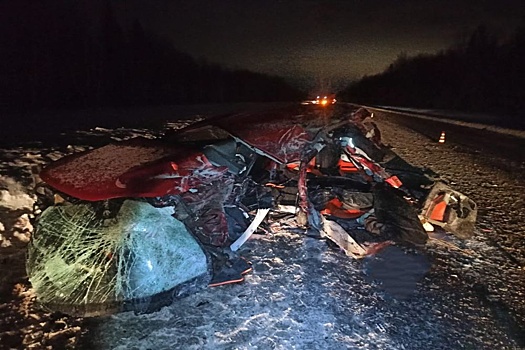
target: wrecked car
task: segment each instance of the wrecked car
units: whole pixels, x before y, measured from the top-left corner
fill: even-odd
[[[255,113],[241,113],[218,116],[169,133],[157,140],[135,138],[65,157],[51,164],[39,174],[44,183],[37,189],[41,211],[29,249],[27,268],[29,277],[41,305],[50,309],[81,316],[92,316],[127,310],[151,311],[202,288],[242,281],[252,267],[237,251],[265,221],[285,222],[309,235],[332,241],[346,254],[359,259],[391,243],[421,247],[428,240],[427,229],[443,229],[465,238],[472,234],[476,211],[474,202],[440,182],[436,174],[410,165],[381,143],[379,132],[369,133],[370,125],[363,125],[370,112],[340,104],[327,106],[297,106]]]

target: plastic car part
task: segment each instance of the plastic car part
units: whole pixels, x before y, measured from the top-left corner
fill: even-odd
[[[426,244],[428,236],[421,223],[416,211],[403,197],[401,192],[384,183],[380,183],[375,186],[373,190],[374,198],[374,210],[377,221],[381,226],[380,232],[386,239],[395,241],[397,243],[406,243],[417,246]]]
[[[440,226],[445,230],[450,232],[459,238],[469,238],[474,234],[474,230],[477,214],[477,206],[475,202],[463,194],[452,189],[442,182],[437,182],[431,190],[424,204],[421,214],[427,221],[434,225]]]
[[[82,204],[51,207],[45,210],[39,220],[36,232],[29,247],[27,268],[29,277],[37,295],[39,303],[50,309],[77,316],[92,316],[127,310],[150,311],[170,303],[175,298],[193,293],[207,285],[211,278],[208,259],[198,243],[181,222],[172,217],[170,208],[156,208],[145,202],[125,200],[114,220],[100,217],[92,204]]]

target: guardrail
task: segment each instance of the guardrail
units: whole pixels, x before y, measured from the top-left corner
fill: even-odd
[[[513,136],[521,138],[525,138],[525,130],[521,130],[492,125],[466,121],[457,119],[453,119],[449,116],[445,117],[445,116],[430,115],[422,113],[417,113],[413,111],[402,111],[398,109],[385,107],[371,106],[354,104],[350,103],[353,106],[365,108],[371,112],[379,112],[396,115],[422,119],[451,124],[482,130],[486,130],[499,133]]]

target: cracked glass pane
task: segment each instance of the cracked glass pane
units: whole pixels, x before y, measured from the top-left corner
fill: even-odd
[[[36,233],[29,248],[29,255],[27,267],[29,277],[41,304],[49,308],[71,314],[86,316],[103,314],[120,310],[137,309],[128,305],[149,305],[150,298],[156,295],[164,299],[192,292],[207,285],[210,277],[207,257],[197,242],[182,223],[171,216],[172,208],[156,208],[145,202],[125,200],[114,219],[102,219],[92,203],[50,207],[42,213]]]

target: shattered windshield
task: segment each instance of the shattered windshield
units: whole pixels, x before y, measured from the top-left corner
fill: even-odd
[[[170,216],[170,209],[156,209],[147,203],[127,200],[123,202],[115,218],[104,219],[90,204],[57,206],[49,208],[42,213],[29,251],[28,270],[34,288],[43,306],[69,313],[87,315],[104,314],[128,308],[132,305],[139,309],[150,303],[150,297],[168,291],[183,283],[195,283],[194,291],[198,289],[198,278],[202,287],[209,278],[207,258],[203,251],[181,222]],[[123,301],[130,305],[121,307]],[[182,292],[187,293],[193,288],[189,288]],[[162,221],[161,227],[155,224]]]

